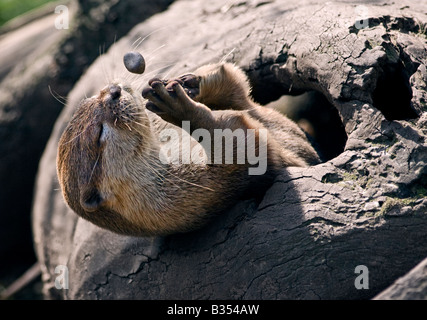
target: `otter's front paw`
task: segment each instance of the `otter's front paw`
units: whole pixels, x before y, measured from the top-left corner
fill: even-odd
[[[195,97],[199,95],[200,91],[200,87],[201,77],[193,74],[185,74],[176,79],[177,82],[180,83],[184,90],[190,98],[194,99]]]
[[[184,120],[192,121],[196,119],[201,112],[211,111],[207,107],[198,103],[191,99],[187,93],[198,94],[198,83],[197,79],[187,75],[178,79],[170,81],[164,81],[157,79],[153,79],[149,81],[149,86],[142,91],[142,96],[150,101],[146,105],[147,109],[157,114],[165,120],[176,125],[181,125]],[[187,89],[184,89],[182,85],[185,85]],[[187,78],[182,78],[187,76]]]

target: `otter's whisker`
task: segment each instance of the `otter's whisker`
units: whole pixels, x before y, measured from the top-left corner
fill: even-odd
[[[140,44],[136,45],[137,41],[138,42],[143,38],[141,36],[139,37],[132,43],[131,48],[136,49],[137,49],[137,48],[139,45]]]
[[[176,63],[172,65],[171,63],[172,69],[171,67],[167,73],[163,75],[164,76],[162,77],[166,79],[176,66],[178,64]]]
[[[91,174],[89,178],[88,184],[90,183],[93,176],[93,174],[100,158],[101,154],[102,153],[99,153],[96,161],[95,162],[95,163],[92,169]]]
[[[226,61],[229,57],[235,50],[237,48],[233,48],[230,52],[225,55],[220,61],[221,64],[226,62]]]
[[[149,128],[149,126],[138,122],[134,120],[132,120],[133,122],[134,123],[141,126],[141,127],[145,128]]]
[[[143,38],[139,37],[132,45],[132,48],[135,44],[135,48],[134,46],[133,50],[136,50],[147,38],[155,33],[171,27],[172,26],[164,26],[154,30]]]
[[[130,131],[132,131],[131,127],[126,123],[125,124],[129,130]],[[130,119],[129,118],[129,120],[130,120]]]
[[[81,133],[76,134],[73,138],[66,142],[64,142],[64,144],[68,144],[72,142],[81,136],[81,135],[85,133],[88,128],[89,127],[85,127],[82,131],[81,129],[80,132]],[[77,129],[75,130],[78,132],[80,131]],[[70,127],[73,128],[73,126]]]
[[[67,102],[67,99],[66,98],[61,96],[57,93],[55,94],[52,90],[50,85],[48,85],[48,89],[50,93],[54,98],[56,100],[60,103],[65,106]],[[65,101],[61,101],[60,98],[64,100]]]
[[[84,132],[83,130],[82,132],[78,134],[74,137],[68,141],[66,142],[64,142],[64,144],[68,144],[72,142],[81,136]]]
[[[171,179],[169,179],[165,176],[158,171],[160,170],[158,170],[151,165],[151,164],[144,160],[143,162],[153,171],[155,175],[163,180],[167,181],[180,189],[183,189]],[[214,191],[213,189],[206,187],[193,183],[181,178],[178,176],[170,172],[170,170],[167,170],[167,174],[169,174],[181,181],[188,184],[198,187],[202,188],[209,191]]]
[[[148,76],[149,75],[157,72],[157,71],[166,69],[171,66],[174,66],[178,63],[174,62],[176,63],[166,64],[168,65],[163,65],[162,67],[152,70],[149,72],[144,74],[144,76]]]
[[[157,56],[151,57],[151,55],[152,55],[156,52],[165,47],[167,45],[165,44],[164,44],[160,46],[154,50],[149,53],[145,55],[147,61],[150,61],[156,57]]]
[[[101,46],[99,46],[99,58],[101,61],[101,69],[104,77],[107,83],[111,82],[108,80],[110,80],[108,75],[107,72],[104,60],[102,59],[103,53],[104,55],[103,50]],[[105,48],[104,46],[104,50],[105,52]]]
[[[131,116],[139,116],[144,115],[147,113],[141,112],[132,112],[132,110],[129,111],[131,112],[127,113]]]
[[[163,73],[158,71],[160,70],[163,71],[163,72],[170,67],[174,67],[178,64],[175,62],[175,63],[171,63],[166,65],[164,65],[160,68],[155,69],[145,73],[144,76],[147,77],[153,74],[156,74],[156,76],[165,78],[165,76],[159,76]],[[170,70],[167,72],[170,73]]]

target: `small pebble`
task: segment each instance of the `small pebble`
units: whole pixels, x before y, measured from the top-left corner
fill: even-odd
[[[143,57],[139,52],[132,51],[125,54],[123,59],[124,63],[125,66],[128,71],[132,73],[141,74],[145,71],[145,61]]]

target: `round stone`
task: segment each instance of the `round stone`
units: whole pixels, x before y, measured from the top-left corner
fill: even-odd
[[[125,66],[128,71],[132,73],[141,74],[145,71],[145,61],[143,57],[139,52],[132,51],[125,54],[123,59],[124,63]]]

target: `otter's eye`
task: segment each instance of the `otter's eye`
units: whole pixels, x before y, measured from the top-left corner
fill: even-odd
[[[101,145],[103,145],[101,144],[105,142],[105,134],[104,125],[102,125],[104,124],[100,125],[99,133],[97,142],[99,146]]]

